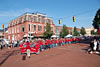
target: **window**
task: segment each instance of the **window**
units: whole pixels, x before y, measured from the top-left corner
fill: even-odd
[[[10,30],[9,28],[8,31],[8,35],[10,31]]]
[[[9,41],[10,40],[10,36],[8,36]]]
[[[16,26],[15,28],[15,34],[16,32]]]
[[[28,15],[25,16],[25,21],[29,20],[28,19]]]
[[[22,22],[24,22],[24,17],[23,15],[21,23]]]
[[[9,34],[11,34],[11,29],[9,29]]]
[[[46,26],[44,26],[44,33],[46,30]]]
[[[50,21],[50,19],[47,19],[47,23],[51,22]]]
[[[21,17],[20,19],[19,17],[19,23],[23,22],[22,21]]]
[[[12,26],[12,24],[9,25]]]
[[[42,31],[42,25],[38,25],[38,31]]]
[[[80,31],[77,32],[80,34]]]
[[[34,17],[34,22],[38,21],[37,20],[37,17],[35,15]]]
[[[36,31],[36,25],[34,25],[34,31]]]
[[[17,20],[17,24],[19,24],[19,17]]]
[[[31,24],[29,24],[29,31],[31,31]]]
[[[69,33],[72,34],[72,29],[69,29]]]
[[[31,21],[31,16],[28,16],[28,21]]]
[[[21,16],[20,21],[21,22],[23,22],[23,18]]]
[[[12,33],[14,33],[14,28],[12,28]]]
[[[25,27],[26,26],[22,25],[22,32],[25,32]]]
[[[45,23],[45,19],[42,19],[42,22]]]
[[[19,26],[17,26],[17,33],[19,33]]]
[[[53,31],[53,27],[51,27],[51,31]]]
[[[34,30],[34,25],[32,23],[32,33]]]
[[[38,21],[41,22],[41,19],[39,17]]]
[[[32,15],[31,19],[32,17],[32,21],[34,21],[34,17]]]

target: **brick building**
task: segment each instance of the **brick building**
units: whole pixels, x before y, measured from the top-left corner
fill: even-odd
[[[46,25],[48,22],[51,26],[51,29],[55,35],[56,32],[55,27],[55,23],[54,25],[52,18],[47,17],[45,14],[39,13],[26,13],[13,20],[8,24],[8,39],[13,40],[20,40],[24,38],[22,37],[30,37],[28,36],[32,37],[31,36],[39,37],[43,37],[43,34],[46,30]]]
[[[62,32],[63,27],[64,26],[56,26],[56,35],[60,35],[61,30]],[[70,27],[65,28],[68,30],[69,34],[73,34],[73,32],[74,28]],[[80,33],[81,29],[79,28],[77,28],[78,33]]]

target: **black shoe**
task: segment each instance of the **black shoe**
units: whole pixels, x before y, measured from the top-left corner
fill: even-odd
[[[30,57],[31,56],[27,57],[30,58]]]

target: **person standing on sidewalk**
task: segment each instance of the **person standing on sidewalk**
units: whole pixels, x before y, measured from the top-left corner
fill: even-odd
[[[93,54],[91,53],[95,53],[99,54],[98,49],[99,44],[95,38],[93,42],[92,40],[90,43],[90,48],[89,51],[88,49],[89,53]]]
[[[0,42],[0,47],[2,51],[3,48],[3,42]]]

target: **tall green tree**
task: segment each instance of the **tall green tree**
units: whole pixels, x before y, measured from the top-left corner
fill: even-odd
[[[52,30],[51,32],[51,27],[49,23],[47,23],[46,26],[46,31],[45,31],[43,36],[46,38],[50,38],[52,36],[53,32]]]
[[[76,27],[74,27],[73,35],[76,36],[80,35],[79,34]]]
[[[63,28],[61,32],[60,33],[60,37],[63,37],[69,34],[67,29],[66,25],[63,25]]]
[[[85,28],[83,27],[81,27],[81,32],[79,32],[83,35],[87,34],[86,33]]]
[[[93,24],[91,25],[93,25],[95,29],[99,29],[100,21],[100,10],[99,8],[93,20]]]

